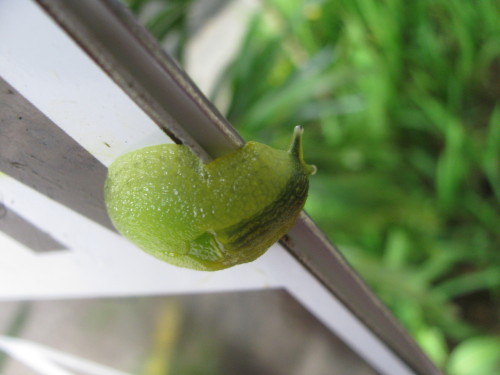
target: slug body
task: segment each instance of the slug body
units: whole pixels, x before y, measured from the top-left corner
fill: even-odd
[[[123,235],[145,251],[160,259],[178,266],[205,271],[222,269],[254,260],[261,255],[275,242],[286,233],[293,224],[303,207],[307,196],[309,175],[315,173],[315,167],[305,164],[302,156],[301,127],[296,127],[290,151],[281,151],[256,142],[248,142],[239,150],[204,165],[186,146],[170,144],[148,147],[120,156],[109,168],[105,188],[105,200],[109,215],[115,226]]]

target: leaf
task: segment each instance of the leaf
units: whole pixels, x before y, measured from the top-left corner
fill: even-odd
[[[500,372],[500,338],[483,336],[469,339],[463,342],[451,353],[447,367],[447,369],[450,375],[498,375]]]
[[[446,281],[436,287],[436,291],[445,295],[449,299],[455,298],[455,297],[485,289],[492,289],[500,290],[500,268],[489,268],[484,270],[462,275]]]
[[[417,332],[417,340],[420,345],[424,351],[428,354],[436,365],[440,367],[444,366],[447,356],[448,351],[445,336],[442,331],[435,327],[426,327]]]

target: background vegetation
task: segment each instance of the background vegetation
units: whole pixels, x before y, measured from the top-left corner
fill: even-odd
[[[495,0],[316,0],[263,0],[261,10],[254,15],[236,56],[221,78],[212,96],[215,101],[229,97],[226,115],[246,139],[257,140],[281,148],[288,143],[293,125],[304,124],[306,161],[318,165],[318,174],[311,179],[311,192],[306,208],[308,212],[438,365],[453,375],[484,375],[500,373],[500,95],[500,3]],[[184,44],[189,40],[189,27],[185,19],[192,1],[156,1],[156,13],[144,20],[159,40],[173,34],[177,43],[172,53],[182,62]],[[130,7],[139,14],[148,1],[129,0]]]

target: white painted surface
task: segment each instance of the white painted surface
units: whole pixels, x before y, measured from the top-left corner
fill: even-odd
[[[30,0],[0,0],[0,71],[3,78],[18,90],[32,103],[89,151],[104,164],[108,165],[121,154],[144,146],[172,142],[136,104],[75,44],[69,38],[58,26],[51,21],[41,8]],[[106,146],[104,142],[108,143],[111,147]]]
[[[69,247],[71,251],[40,254],[35,254],[4,235],[0,235],[0,299],[27,299],[185,293],[284,287],[325,324],[379,371],[384,374],[405,375],[413,373],[293,258],[281,246],[276,245],[255,262],[212,273],[193,271],[174,267],[143,253],[121,237],[12,179],[4,175],[0,179],[0,194],[4,204]],[[120,154],[139,147],[166,142],[167,138],[145,114],[30,0],[0,0],[0,75],[65,131],[104,164],[108,165]],[[103,142],[112,144],[111,150]]]

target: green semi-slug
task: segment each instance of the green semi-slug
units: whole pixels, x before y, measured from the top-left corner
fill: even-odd
[[[265,252],[268,248],[288,231],[304,206],[308,190],[308,176],[314,173],[316,168],[304,162],[302,147],[302,127],[296,126],[289,152],[275,149],[261,143],[249,142],[236,151],[205,164],[186,146],[171,144],[148,147],[128,153],[116,159],[109,168],[105,188],[105,202],[111,219],[118,231],[145,251],[165,261],[178,266],[199,270],[218,270],[254,260]]]

